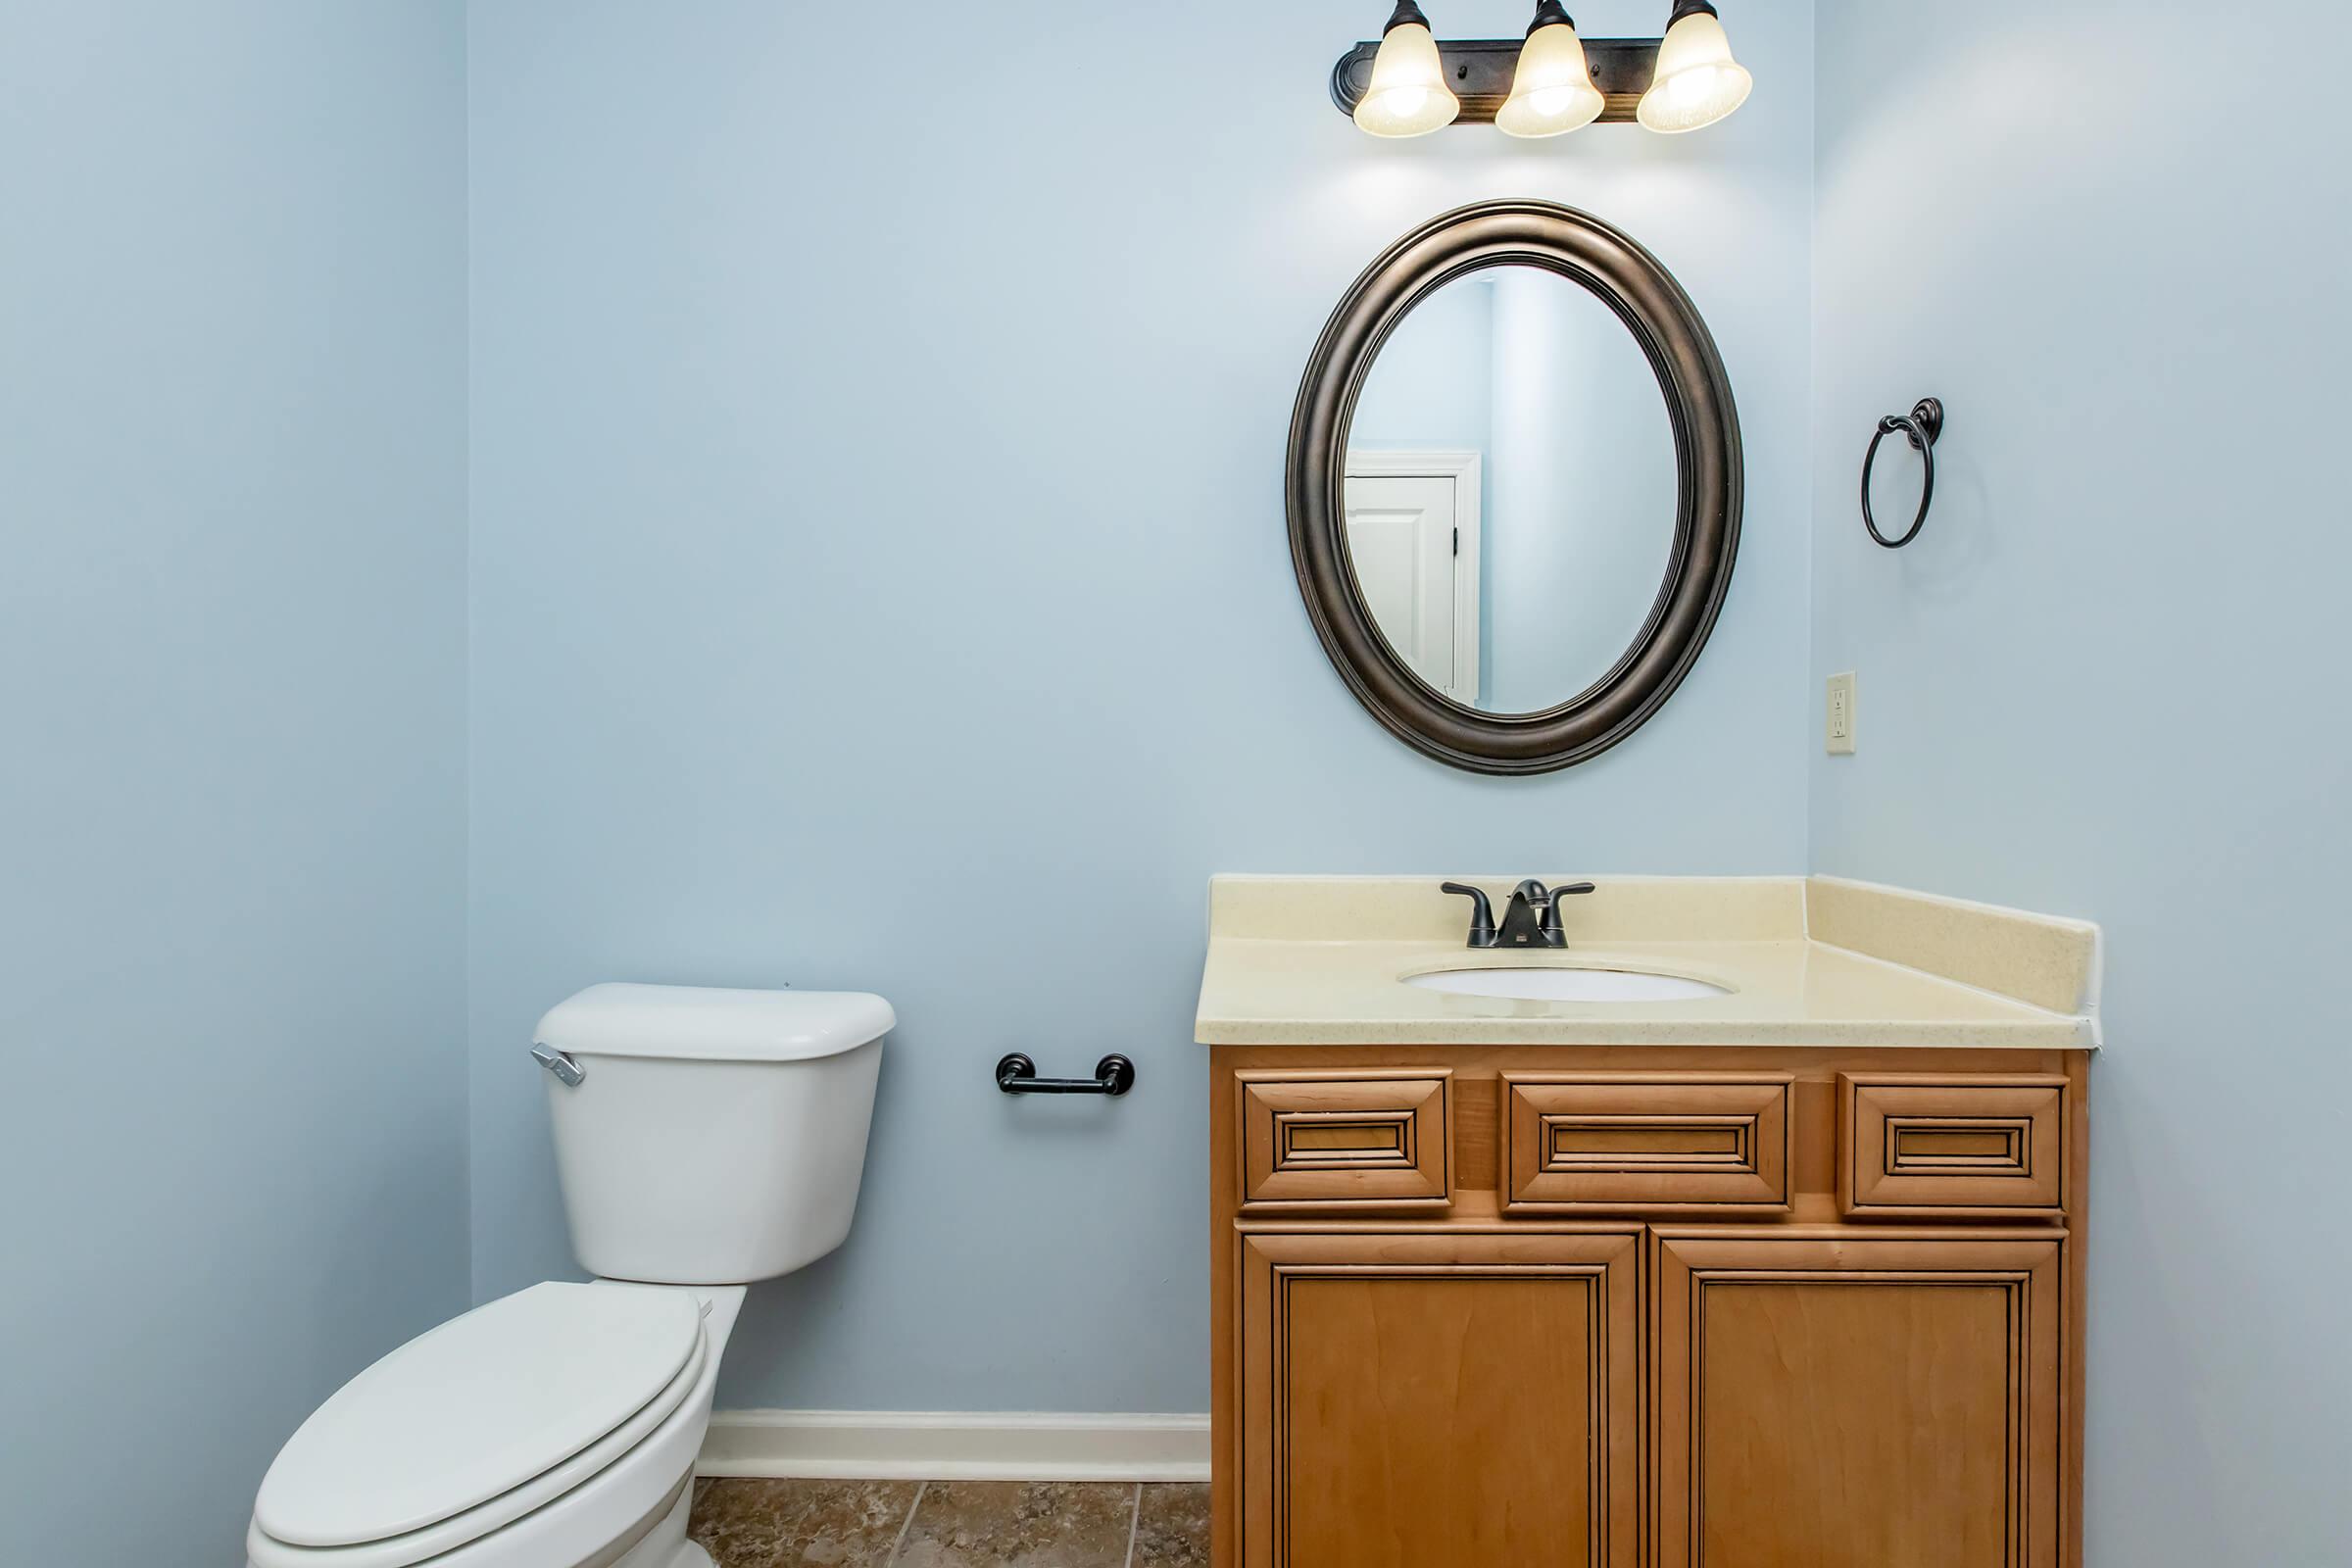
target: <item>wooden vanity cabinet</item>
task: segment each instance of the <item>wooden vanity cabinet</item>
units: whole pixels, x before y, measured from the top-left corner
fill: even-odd
[[[1218,1046],[1211,1060],[1214,1324],[1214,1559],[1222,1568],[2080,1568],[2085,1053],[2041,1051]]]

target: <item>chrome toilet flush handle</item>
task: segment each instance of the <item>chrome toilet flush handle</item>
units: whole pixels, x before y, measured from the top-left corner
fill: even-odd
[[[584,1081],[584,1069],[568,1054],[535,1043],[531,1048],[531,1055],[541,1065],[551,1072],[566,1087],[576,1087]]]

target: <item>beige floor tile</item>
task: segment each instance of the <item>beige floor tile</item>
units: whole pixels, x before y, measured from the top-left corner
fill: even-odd
[[[1204,1484],[1143,1486],[1132,1557],[1132,1568],[1206,1568],[1209,1562],[1210,1488]]]
[[[1124,1484],[1028,1483],[933,1483],[926,1489],[896,1561],[900,1568],[1125,1568],[1137,1488]]]
[[[914,1482],[719,1479],[698,1483],[689,1534],[710,1551],[719,1568],[885,1568],[919,1488]]]

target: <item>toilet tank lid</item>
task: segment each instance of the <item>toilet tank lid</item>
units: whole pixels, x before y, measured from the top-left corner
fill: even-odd
[[[540,1019],[533,1042],[578,1055],[778,1063],[838,1054],[882,1037],[895,1025],[895,1012],[884,999],[867,993],[733,989],[606,982],[586,988],[553,1007]]]

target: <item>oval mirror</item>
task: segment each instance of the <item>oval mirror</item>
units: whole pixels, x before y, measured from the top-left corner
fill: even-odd
[[[1400,240],[1362,276],[1335,314],[1310,364],[1292,428],[1289,491],[1293,553],[1311,618],[1342,675],[1378,719],[1417,748],[1451,764],[1491,772],[1537,772],[1567,765],[1617,743],[1658,709],[1696,659],[1727,590],[1740,526],[1740,460],[1737,415],[1716,350],[1693,307],[1657,261],[1621,232],[1571,209],[1534,202],[1494,202],[1448,214]]]

